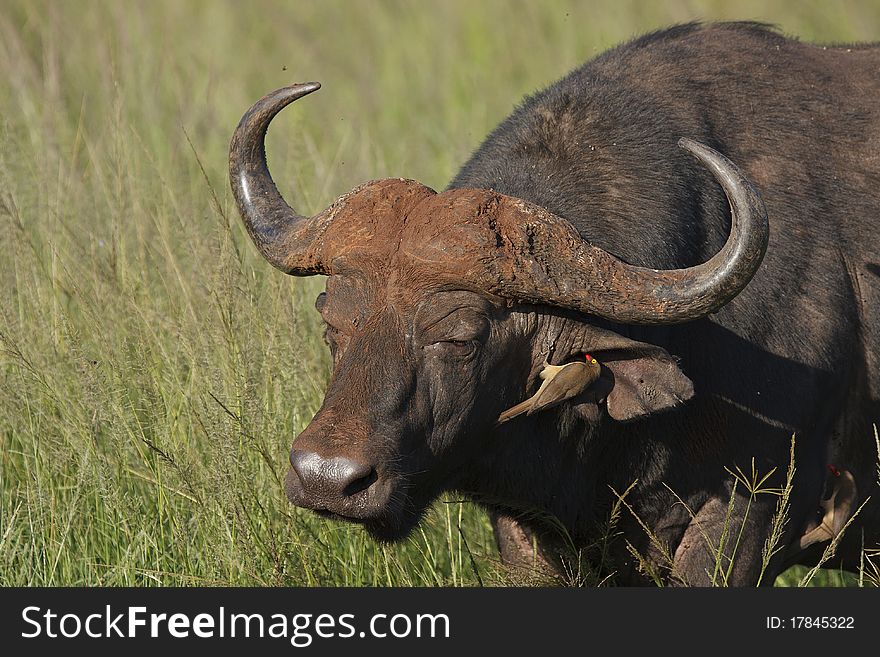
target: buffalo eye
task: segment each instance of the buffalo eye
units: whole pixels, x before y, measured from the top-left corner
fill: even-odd
[[[431,344],[426,347],[427,350],[439,356],[454,359],[463,359],[473,355],[476,351],[477,345],[477,340],[445,340]]]

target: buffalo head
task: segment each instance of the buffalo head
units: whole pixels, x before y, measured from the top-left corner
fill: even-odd
[[[435,496],[450,488],[475,489],[479,485],[463,479],[471,461],[485,458],[513,425],[544,421],[540,414],[497,426],[499,414],[534,391],[543,360],[550,355],[558,363],[589,351],[604,365],[601,378],[565,406],[591,432],[605,416],[624,421],[678,404],[692,395],[692,384],[662,348],[628,339],[599,325],[602,319],[621,324],[677,323],[697,319],[722,307],[747,285],[763,258],[768,232],[764,208],[756,192],[732,163],[710,148],[684,138],[678,143],[709,169],[728,195],[733,227],[725,246],[709,262],[685,269],[657,270],[632,266],[582,239],[571,223],[531,203],[484,189],[454,189],[439,193],[411,180],[387,179],[362,184],[313,217],[300,216],[280,197],[266,166],[264,139],[269,122],[283,107],[320,87],[317,83],[289,86],[263,97],[243,116],[230,145],[230,178],[238,208],[257,248],[272,265],[290,275],[325,275],[330,278],[316,305],[323,318],[334,365],[322,407],[293,444],[286,483],[287,495],[295,504],[329,515],[363,523],[374,536],[388,540],[405,536]]]

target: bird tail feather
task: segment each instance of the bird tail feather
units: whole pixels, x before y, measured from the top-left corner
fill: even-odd
[[[501,424],[528,411],[531,400],[530,398],[502,412],[497,420],[497,424]]]

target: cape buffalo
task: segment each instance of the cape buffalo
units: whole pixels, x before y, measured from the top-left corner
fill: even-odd
[[[320,87],[317,83],[290,86],[263,97],[243,116],[229,147],[231,187],[249,234],[266,260],[287,274],[329,276],[316,305],[325,322],[334,368],[322,407],[293,444],[285,487],[291,502],[330,517],[356,521],[381,541],[399,539],[410,533],[431,501],[444,490],[466,493],[490,510],[504,560],[517,562],[532,550],[554,568],[567,567],[563,543],[588,555],[615,507],[619,537],[601,549],[620,583],[767,584],[789,563],[814,563],[863,501],[874,495],[840,537],[832,564],[856,568],[862,548],[880,540],[874,429],[880,406],[880,46],[825,47],[797,42],[763,25],[738,23],[680,26],[644,36],[603,54],[524,102],[494,130],[441,194],[409,179],[383,179],[359,186],[313,217],[300,216],[283,201],[266,167],[264,140],[268,124],[283,107]],[[545,362],[556,364],[596,359],[601,372],[524,414],[499,416],[538,391]],[[776,523],[794,436],[795,466],[785,524]]]

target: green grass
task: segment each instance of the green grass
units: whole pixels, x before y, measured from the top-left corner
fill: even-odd
[[[0,585],[469,585],[505,583],[486,516],[470,504],[449,500],[437,504],[413,539],[396,546],[379,546],[354,527],[334,525],[288,506],[280,489],[290,444],[318,407],[329,371],[312,302],[323,281],[283,277],[259,259],[240,225],[226,181],[226,148],[242,111],[265,92],[296,81],[321,80],[325,88],[279,118],[269,138],[270,165],[289,200],[306,212],[316,211],[359,182],[389,175],[404,175],[441,189],[480,140],[521,98],[609,46],[646,30],[697,18],[746,18],[770,21],[803,38],[836,41],[876,38],[880,31],[880,8],[874,3],[672,1],[667,3],[455,2],[46,2],[3,0],[0,11]],[[835,574],[813,582],[843,583]],[[788,573],[780,583],[799,581]]]

